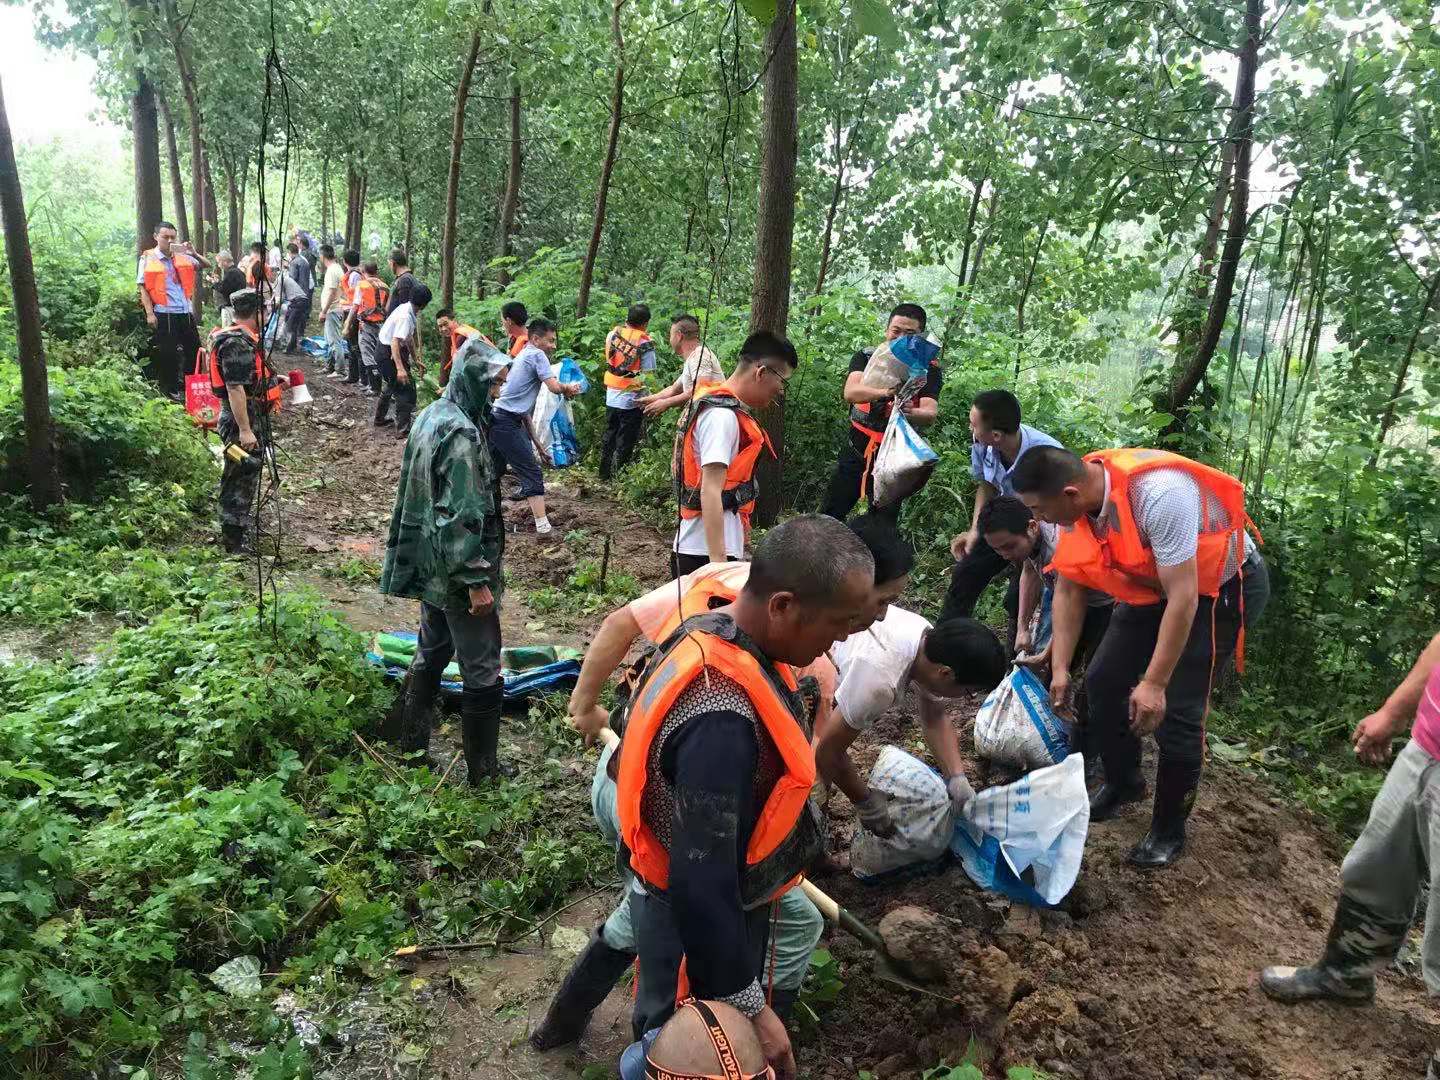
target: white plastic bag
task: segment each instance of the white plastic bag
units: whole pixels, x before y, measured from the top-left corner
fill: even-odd
[[[873,463],[874,505],[883,506],[900,502],[923,487],[938,461],[938,456],[903,415],[898,404],[893,410]]]
[[[1051,708],[1048,691],[1030,669],[1017,664],[983,702],[974,722],[974,742],[978,754],[996,763],[1027,770],[1058,764],[1066,759],[1069,749],[1066,726]]]
[[[563,415],[573,426],[573,416],[569,400],[563,396],[555,393],[542,385],[539,390],[531,416],[533,428],[538,439],[547,454],[551,454],[555,434],[553,420],[557,414]]]
[[[856,826],[851,849],[851,868],[856,877],[867,879],[913,864],[932,861],[944,855],[952,840],[955,817],[952,804],[943,779],[924,763],[899,748],[887,745],[883,747],[869,777],[869,786],[887,795],[892,816],[897,825],[896,833],[888,838],[878,837],[860,824]]]
[[[1085,784],[1083,755],[1076,753],[1058,765],[1034,771],[1013,784],[981,790],[967,806],[955,826],[951,849],[976,884],[1030,904],[1056,904],[1069,892],[1079,873],[1088,832],[1089,800]]]

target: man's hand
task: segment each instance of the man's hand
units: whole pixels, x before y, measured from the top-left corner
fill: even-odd
[[[1034,655],[1027,655],[1019,649],[1017,640],[1017,651],[1016,662],[1035,671],[1049,666],[1051,654],[1051,645],[1048,641],[1044,648]]]
[[[152,310],[147,309],[145,313],[147,324],[152,328],[156,326],[158,321],[156,313]]]
[[[1059,711],[1070,713],[1071,682],[1070,671],[1058,669],[1052,671],[1050,686],[1050,695],[1052,707]]]
[[[581,388],[580,383],[562,383],[562,391],[565,397],[572,398],[580,394]]]
[[[963,814],[966,807],[975,796],[974,788],[963,773],[956,773],[947,780],[946,787],[956,814]]]
[[[639,398],[639,402],[646,417],[653,417],[659,415],[667,409],[668,403],[663,400],[660,393]]]
[[[252,430],[246,429],[239,432],[239,440],[241,447],[247,451],[251,451],[258,447],[258,438]]]
[[[897,826],[890,812],[887,796],[883,793],[872,788],[866,798],[855,804],[856,813],[862,825],[876,835],[883,838],[893,836],[897,830]]]
[[[397,366],[396,372],[397,381],[404,386],[410,382],[410,377],[406,368],[402,366]]]
[[[971,547],[975,544],[977,537],[973,531],[967,531],[954,537],[951,542],[950,549],[952,555],[956,562],[963,560]]]
[[[1369,764],[1382,764],[1390,758],[1391,740],[1397,726],[1388,714],[1381,710],[1364,718],[1357,726],[1352,736],[1352,741],[1355,754],[1360,760]]]
[[[1154,732],[1163,720],[1166,709],[1166,688],[1147,679],[1142,679],[1131,692],[1129,703],[1130,729],[1136,736],[1143,736]]]
[[[771,1007],[767,1006],[751,1020],[760,1046],[768,1064],[773,1066],[777,1077],[781,1080],[796,1077],[796,1065],[789,1037],[782,1020]]]
[[[1028,654],[1033,646],[1033,634],[1028,628],[1017,630],[1014,645],[1016,654],[1021,655]]]
[[[289,388],[292,383],[288,374],[275,375],[277,385],[283,388]]]
[[[583,738],[583,742],[586,747],[594,745],[601,731],[609,724],[609,712],[598,703],[583,705],[572,700],[567,710],[573,727]]]
[[[474,616],[486,616],[493,612],[495,605],[493,593],[488,585],[483,585],[478,587],[470,587],[468,591],[470,604],[469,613]]]

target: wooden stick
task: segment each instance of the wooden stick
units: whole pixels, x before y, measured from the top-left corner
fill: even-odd
[[[397,770],[376,751],[370,745],[358,732],[352,732],[355,739],[364,751],[394,779],[399,783],[402,779]]]
[[[462,755],[463,749],[456,752],[451,761],[442,774],[434,788],[430,793],[431,799],[435,796],[443,785],[452,770]]]

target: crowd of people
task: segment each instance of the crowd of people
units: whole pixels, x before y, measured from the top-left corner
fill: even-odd
[[[1037,670],[1095,776],[1089,819],[1099,825],[1150,796],[1150,829],[1126,857],[1137,868],[1160,872],[1182,858],[1205,759],[1205,722],[1214,685],[1267,605],[1270,582],[1237,479],[1169,450],[1109,447],[1080,454],[1022,420],[1022,403],[1004,387],[977,393],[968,413],[976,497],[967,527],[953,538],[951,581],[935,624],[901,606],[915,555],[899,530],[900,502],[876,503],[872,461],[898,400],[865,381],[871,349],[855,353],[841,396],[850,411],[822,513],[793,516],[751,542],[758,464],[770,447],[756,414],[778,401],[802,361],[785,337],[760,331],[743,340],[728,374],[688,312],[671,319],[668,342],[682,364],[674,381],[651,387],[657,364],[649,308],[636,303],[604,341],[606,428],[598,459],[607,478],[630,463],[644,418],[679,409],[673,463],[677,526],[671,547],[672,581],[608,615],[589,646],[568,710],[585,742],[607,741],[591,790],[595,817],[627,873],[622,896],[568,973],[531,1042],[542,1051],[574,1041],[625,970],[638,962],[631,1046],[621,1075],[696,1075],[745,1046],[743,1073],[796,1071],[786,1024],[822,920],[796,883],[826,858],[824,816],[831,785],[852,802],[860,823],[881,837],[896,830],[895,810],[850,758],[856,737],[913,691],[921,731],[958,813],[975,797],[944,701],[998,684],[1014,660]],[[505,540],[500,477],[512,471],[541,536],[549,534],[540,442],[529,420],[541,387],[567,397],[580,391],[555,371],[556,326],[513,300],[502,307],[503,349],[447,309],[438,312],[443,391],[437,402],[415,415],[421,315],[432,297],[395,250],[388,288],[372,263],[319,244],[327,368],[377,394],[375,424],[393,422],[406,444],[380,584],[384,593],[420,601],[419,644],[399,699],[395,739],[406,753],[427,753],[442,671],[453,658],[462,672],[461,733],[470,784],[490,783],[510,771],[498,752],[503,700],[500,618]],[[1376,976],[1398,951],[1433,866],[1434,802],[1440,787],[1440,635],[1399,690],[1355,731],[1357,754],[1380,762],[1394,734],[1414,720],[1414,737],[1391,770],[1366,830],[1342,868],[1342,895],[1325,955],[1314,967],[1266,969],[1260,987],[1278,1000],[1371,1000]],[[266,368],[262,321],[303,333],[276,278],[314,285],[298,238],[276,264],[262,246],[237,267],[222,253],[215,288],[230,321],[211,336],[223,440],[252,453],[280,380]],[[154,371],[164,387],[162,353],[197,339],[187,302],[206,263],[162,224],[139,267],[140,300],[155,331]],[[936,361],[897,406],[917,428],[936,422],[944,370]],[[1007,579],[1008,642],[971,616],[981,594],[998,576]],[[228,542],[243,540],[237,483],[245,462],[227,460],[221,512]],[[1423,963],[1429,989],[1440,993],[1440,909],[1432,891]],[[882,330],[889,342],[925,333],[925,309],[899,303]],[[1157,745],[1153,797],[1141,767],[1145,740]],[[605,686],[619,672],[615,706],[602,705]]]

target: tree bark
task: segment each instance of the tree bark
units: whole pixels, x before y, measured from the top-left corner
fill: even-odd
[[[189,221],[185,200],[183,181],[180,169],[179,156],[172,114],[168,106],[168,98],[162,90],[155,94],[163,123],[167,151],[172,202],[174,208],[175,222],[180,239],[187,242],[190,238]]]
[[[7,261],[9,269],[16,324],[26,440],[27,472],[31,505],[41,512],[62,499],[48,398],[48,377],[44,352],[40,312],[23,197],[3,94],[0,86],[0,217],[3,221]],[[152,145],[156,140],[153,100],[150,106]],[[157,161],[155,190],[159,190]]]
[[[517,74],[512,71],[508,106],[509,124],[509,156],[505,192],[497,224],[496,259],[506,259],[511,255],[513,234],[518,207],[522,168],[521,122],[521,90]],[[509,285],[511,276],[508,265],[502,263],[497,272],[497,282],[502,289]]]
[[[597,191],[590,239],[581,269],[577,305],[577,318],[584,318],[587,312],[595,265],[602,237],[610,184],[617,152],[622,121],[625,77],[624,46],[620,17],[625,0],[612,0],[611,22],[614,74],[607,144]]]
[[[243,201],[239,193],[235,173],[235,165],[228,155],[222,155],[221,160],[222,170],[225,176],[227,188],[227,246],[237,262],[244,256],[241,250],[241,236]]]
[[[165,12],[179,77],[187,108],[190,140],[192,180],[190,217],[198,233],[203,233],[206,216],[204,149],[202,137],[202,122],[196,80],[182,41],[178,13],[172,0],[166,0]],[[199,247],[204,248],[203,235]]]
[[[202,165],[204,184],[204,198],[205,224],[202,251],[212,253],[219,248],[219,234],[218,207],[208,149],[202,147]]]
[[[347,163],[347,190],[346,217],[344,233],[347,245],[358,250],[359,246],[355,223],[356,219],[357,199],[359,187],[357,174],[352,163]]]
[[[777,14],[766,35],[765,54],[770,57],[764,77],[760,174],[756,228],[755,271],[752,293],[750,331],[766,330],[782,335],[787,332],[791,285],[798,125],[797,91],[798,77],[795,0],[788,0],[785,10]],[[783,398],[759,417],[774,449],[775,456],[761,455],[758,480],[760,489],[754,520],[763,528],[776,522],[781,507],[784,454],[784,402]]]
[[[134,153],[137,244],[137,254],[151,247],[154,226],[163,218],[162,186],[160,169],[158,121],[154,88],[143,68],[136,68],[136,87],[131,99],[131,119]]]
[[[1228,229],[1218,265],[1206,321],[1197,349],[1171,387],[1169,410],[1181,424],[1185,409],[1204,376],[1220,340],[1231,301],[1249,220],[1248,210],[1252,147],[1255,116],[1255,88],[1261,35],[1262,0],[1246,0],[1245,40],[1240,52],[1229,139],[1234,146],[1234,164]]]
[[[329,194],[329,156],[322,156],[321,183],[321,225],[322,243],[329,243],[330,239]]]
[[[356,248],[363,251],[362,243],[365,204],[368,188],[368,175],[362,172],[357,174],[357,183],[354,226],[356,237]]]
[[[817,298],[823,294],[831,258],[835,225],[844,191],[844,183],[849,149],[843,146],[843,127],[837,123],[834,144],[835,168],[836,172],[823,228],[818,271],[813,295]]]
[[[481,41],[480,30],[472,31],[468,52],[463,62],[461,74],[455,96],[452,126],[451,148],[443,223],[440,277],[441,306],[448,308],[453,307],[457,241],[456,232],[465,118],[471,83],[479,52]]]
[[[1014,377],[1018,381],[1020,374],[1025,332],[1024,314],[1027,301],[1032,289],[1036,271],[1052,219],[1047,216],[1037,239],[1037,245],[1029,266],[1017,304],[1017,332],[1015,370]]]

